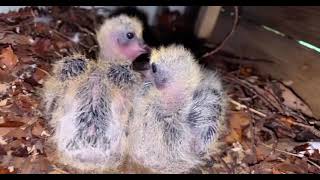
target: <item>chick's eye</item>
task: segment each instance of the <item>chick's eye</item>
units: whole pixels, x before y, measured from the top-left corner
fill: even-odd
[[[126,34],[126,37],[129,39],[133,39],[134,37],[134,33],[130,32]]]
[[[155,64],[153,62],[151,65],[152,68],[152,72],[155,73],[157,72],[157,68]]]

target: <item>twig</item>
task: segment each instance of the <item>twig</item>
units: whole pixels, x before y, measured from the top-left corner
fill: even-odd
[[[252,112],[260,116],[265,118],[266,116],[267,118],[267,115],[254,109],[247,107],[247,106],[240,103],[230,98],[229,101],[233,104],[237,106],[242,109],[247,109]]]
[[[24,125],[19,128],[22,130],[24,130],[38,121],[38,119],[33,119],[29,121]]]
[[[252,154],[256,155],[254,157],[254,163],[258,162],[257,161],[256,149],[255,144],[255,131],[254,120],[253,115],[251,111],[249,111],[250,119],[250,125],[251,141],[251,148]]]
[[[263,93],[261,92],[263,91],[262,89],[247,82],[246,81],[233,76],[228,75],[224,77],[225,79],[233,81],[233,82],[238,84],[246,88],[253,93],[259,96],[262,101],[268,105],[272,105],[271,106],[270,108],[274,108],[278,110],[278,111],[282,113],[284,112],[283,108],[277,99],[273,96],[271,97],[275,98],[277,105],[274,105],[269,98],[265,97]],[[279,107],[277,106],[278,104],[279,106]]]
[[[315,127],[301,123],[292,121],[291,119],[287,118],[285,120],[290,123],[294,125],[299,126],[305,128],[318,137],[320,137],[320,131],[315,128]]]
[[[74,43],[74,44],[78,44],[76,43],[72,40],[73,39],[61,33],[54,29],[52,29],[52,33],[53,32],[62,37]],[[84,44],[80,42],[78,42],[80,45],[87,49],[89,49],[89,47]]]
[[[73,23],[78,27],[79,30],[85,32],[95,38],[96,37],[95,33],[88,29],[84,27],[83,27],[77,23]]]
[[[234,15],[235,15],[232,29],[231,30],[229,33],[224,39],[221,43],[219,43],[217,47],[213,50],[212,51],[205,54],[200,58],[204,58],[212,55],[219,51],[225,44],[227,42],[234,32],[238,23],[239,18],[238,7],[239,6],[234,6]]]
[[[222,163],[225,167],[227,170],[229,174],[234,174],[234,170],[232,170],[224,160],[219,156],[217,156],[218,159],[221,163],[222,161]]]
[[[292,153],[285,151],[275,148],[276,151],[289,155],[300,158],[301,159],[302,159],[304,158],[300,156],[300,155]],[[306,159],[307,161],[308,162],[313,165],[319,169],[320,169],[320,166],[316,163],[308,159]],[[261,143],[262,145],[270,149],[274,149],[273,148],[262,142]]]
[[[266,159],[272,154],[274,153],[278,143],[278,140],[274,132],[271,130],[265,127],[261,127],[261,130],[268,132],[271,136],[273,144],[272,146],[272,150],[269,155],[264,159]]]
[[[274,61],[268,59],[258,58],[253,58],[244,56],[240,56],[231,52],[225,50],[221,50],[216,54],[224,57],[226,57],[227,58],[222,60],[234,62],[236,59],[237,61],[235,62],[239,63],[243,63],[242,62],[245,63],[242,61],[255,62],[270,63],[274,63]],[[214,45],[208,45],[208,43],[203,46],[205,46],[209,48]],[[240,61],[237,60],[241,60],[241,62]]]
[[[70,174],[68,172],[63,170],[59,168],[54,165],[53,166],[54,171],[48,173],[53,174],[53,173],[55,174],[59,173],[57,174]],[[56,171],[58,173],[55,173],[54,172]]]
[[[48,72],[39,67],[35,67],[46,74],[51,77],[52,75]]]

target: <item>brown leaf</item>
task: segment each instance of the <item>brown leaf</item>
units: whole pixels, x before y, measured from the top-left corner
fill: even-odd
[[[310,145],[307,143],[305,144],[299,145],[295,147],[294,148],[295,151],[298,152],[302,151],[306,151],[307,149]]]
[[[23,89],[27,90],[29,92],[33,92],[34,91],[34,87],[30,85],[30,84],[26,82],[22,82],[22,85]]]
[[[17,121],[7,121],[5,122],[0,124],[0,128],[5,127],[19,127],[25,124],[25,123]]]
[[[7,84],[0,84],[0,94],[6,93],[6,92],[9,87],[9,85]]]
[[[14,137],[18,139],[20,139],[24,137],[27,137],[28,135],[28,134],[27,130],[23,130],[19,128],[16,128],[12,130],[4,136],[9,137]]]
[[[311,154],[310,158],[318,163],[320,163],[320,153],[319,152],[320,150],[316,149],[318,150],[313,151],[315,152]]]
[[[35,72],[32,76],[35,81],[40,84],[44,83],[43,82],[44,77],[45,78],[47,74],[43,71],[37,68]]]
[[[7,105],[7,103],[8,99],[3,99],[5,100],[0,100],[0,107]]]
[[[32,134],[36,136],[40,137],[42,133],[44,130],[44,128],[39,121],[37,122],[36,122],[32,129]]]
[[[273,119],[267,120],[264,124],[264,126],[270,128],[268,129],[272,129],[275,132],[279,139],[280,138],[287,138],[285,137],[295,138],[296,136],[296,129],[293,128],[292,121],[296,121],[291,117],[282,116],[282,117],[275,119],[277,120]]]
[[[7,147],[6,148],[10,149],[12,154],[13,151],[12,150],[14,150],[18,149],[22,147],[21,145],[26,143],[25,142],[23,139],[16,139],[8,143]]]
[[[38,40],[34,46],[34,51],[38,54],[44,54],[50,51],[51,50],[53,50],[53,47],[51,43],[50,39],[42,39]]]
[[[8,168],[6,168],[0,167],[0,174],[10,174],[10,172]]]
[[[66,49],[72,47],[73,44],[71,43],[73,42],[67,41],[68,42],[64,41],[58,41],[55,43],[55,47],[56,45],[57,49],[61,49],[66,48]]]
[[[30,96],[25,95],[21,94],[19,94],[15,99],[15,103],[18,107],[24,111],[29,112],[35,108],[37,108],[39,102],[38,102],[30,97]]]
[[[241,67],[239,71],[240,71],[240,75],[245,76],[243,77],[248,77],[252,75],[253,71],[252,67]]]
[[[283,85],[284,84],[278,83],[280,88],[282,91],[282,96],[284,100],[284,102],[283,103],[290,108],[295,110],[300,111],[306,115],[310,117],[313,117],[313,114],[311,110],[308,105],[307,105],[298,97],[288,88]]]
[[[50,28],[47,24],[43,23],[35,23],[35,28],[34,28],[37,33],[49,33],[50,29]]]
[[[6,32],[0,32],[0,43],[3,44],[11,44],[12,46],[21,45],[30,45],[31,43],[30,39],[32,38],[24,35],[20,35]]]
[[[276,167],[279,170],[283,172],[287,172],[298,173],[307,173],[304,171],[299,167],[297,165],[285,163],[279,163],[281,164],[277,164]]]
[[[272,150],[267,148],[264,146],[260,144],[255,147],[256,149],[256,157],[258,161],[261,161],[265,159],[269,155]]]
[[[5,71],[1,69],[1,62],[0,64],[0,82],[3,83],[8,83],[14,80],[15,78],[12,74]]]
[[[0,156],[4,155],[8,155],[7,154],[5,150],[2,146],[1,144],[0,146]]]
[[[3,64],[4,66],[5,64],[5,68],[4,69],[9,68],[7,69],[11,69],[18,63],[18,59],[17,57],[14,53],[10,45],[9,47],[2,49],[0,56],[0,64],[3,69]]]
[[[231,144],[238,141],[239,142],[241,142],[243,137],[244,128],[248,126],[250,122],[250,116],[248,113],[240,111],[241,112],[233,112],[230,117],[229,119],[230,125],[230,131],[229,135],[226,136],[225,139],[226,142]]]
[[[16,128],[0,128],[0,137],[4,136],[10,132],[14,129]]]
[[[292,128],[293,124],[291,123],[296,121],[294,118],[286,116],[281,116],[279,120],[280,120],[281,124],[282,125],[287,128]]]
[[[25,147],[21,147],[16,149],[12,152],[12,155],[18,157],[28,157],[29,155],[26,145]]]
[[[45,157],[40,155],[40,156],[35,157],[35,160],[34,158],[29,156],[20,166],[20,168],[19,168],[22,174],[27,174],[42,173],[46,173],[48,172],[49,162],[47,161]]]

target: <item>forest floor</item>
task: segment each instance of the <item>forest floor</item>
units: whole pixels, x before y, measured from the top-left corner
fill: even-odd
[[[50,156],[49,149],[46,145],[47,140],[52,134],[41,112],[41,100],[39,92],[46,77],[50,76],[51,64],[62,57],[77,52],[83,53],[92,58],[96,56],[98,49],[94,34],[95,30],[105,17],[105,9],[90,9],[53,7],[48,9],[24,8],[17,12],[10,12],[6,14],[0,14],[0,174],[9,173],[73,173],[62,167],[53,163]],[[290,82],[285,82],[258,75],[254,68],[224,61],[225,56],[217,54],[202,61],[209,68],[213,67],[220,72],[228,93],[230,103],[227,121],[229,127],[219,139],[220,145],[205,167],[199,167],[197,173],[269,173],[273,174],[302,173],[320,173],[320,130],[320,121],[314,117],[309,107],[290,89]]]

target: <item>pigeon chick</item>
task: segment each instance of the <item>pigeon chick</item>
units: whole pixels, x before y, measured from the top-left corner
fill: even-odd
[[[143,42],[142,37],[142,28],[141,24],[137,19],[122,15],[118,17],[107,19],[98,32],[97,36],[100,48],[100,56],[97,62],[90,61],[82,56],[72,56],[64,58],[54,65],[54,74],[45,84],[43,96],[45,102],[45,108],[50,116],[50,123],[54,130],[54,135],[51,139],[56,146],[58,154],[59,162],[66,164],[77,169],[86,171],[91,170],[112,170],[117,168],[123,160],[126,147],[126,130],[127,122],[131,108],[131,100],[134,94],[134,90],[140,81],[140,75],[132,70],[131,65],[136,57],[146,52],[146,47]]]
[[[220,130],[221,130],[225,112],[225,100],[224,91],[220,80],[216,74],[212,72],[206,71],[199,66],[191,53],[182,46],[172,45],[168,47],[162,47],[158,50],[152,50],[150,61],[152,69],[150,75],[153,79],[153,83],[144,86],[141,91],[134,101],[134,116],[129,125],[129,154],[132,160],[158,173],[186,173],[193,168],[204,163],[204,158],[209,152],[218,136]]]

